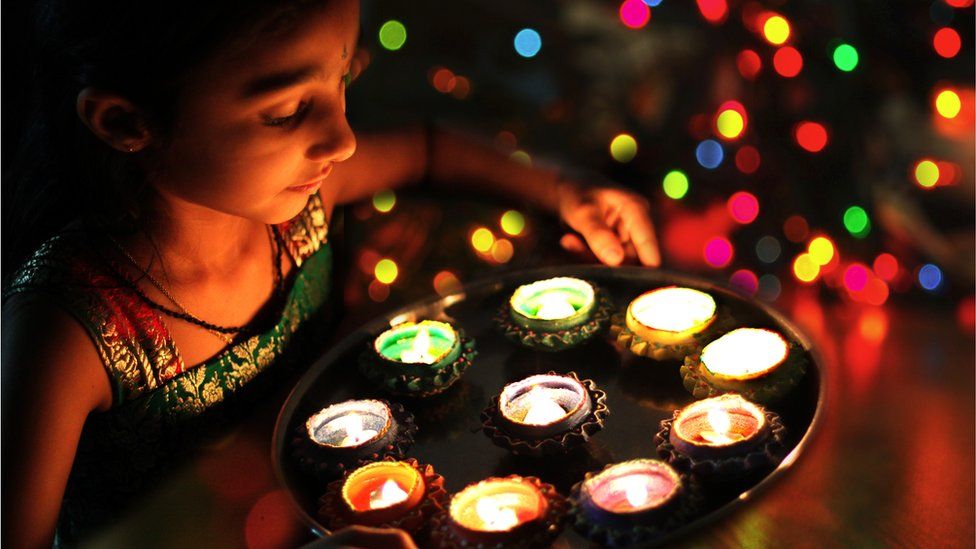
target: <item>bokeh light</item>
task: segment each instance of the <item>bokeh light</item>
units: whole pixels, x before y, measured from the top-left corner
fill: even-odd
[[[946,4],[955,8],[966,8],[972,6],[974,0],[945,0]]]
[[[952,28],[946,27],[937,31],[933,38],[933,46],[937,54],[944,58],[951,58],[957,55],[961,48],[961,41],[959,33]]]
[[[619,10],[619,16],[624,25],[632,29],[638,29],[644,27],[649,21],[651,17],[650,7],[641,0],[624,0],[621,4]]]
[[[713,237],[706,242],[703,253],[706,261],[711,267],[720,268],[727,266],[731,261],[734,254],[734,250],[732,244],[727,238],[721,237]]]
[[[383,302],[390,296],[390,286],[377,279],[371,281],[367,288],[367,292],[371,300],[375,302]]]
[[[835,247],[832,241],[828,238],[824,236],[818,236],[810,241],[808,248],[808,252],[812,260],[819,266],[824,266],[831,262],[835,254]]]
[[[798,243],[803,241],[806,239],[809,232],[809,226],[805,218],[799,215],[792,215],[786,219],[783,226],[784,234],[790,242]]]
[[[757,171],[760,165],[761,159],[759,152],[754,146],[746,145],[741,148],[736,152],[735,159],[736,167],[744,174],[751,174]]]
[[[724,152],[720,143],[710,138],[699,143],[695,150],[696,159],[701,166],[710,169],[716,168],[721,164],[724,157]]]
[[[755,79],[761,71],[762,67],[762,62],[760,56],[753,50],[746,49],[741,51],[738,55],[736,60],[738,70],[743,77],[749,80]]]
[[[843,282],[845,287],[852,292],[859,292],[865,289],[868,282],[870,273],[863,264],[855,263],[848,266],[845,270],[843,276]]]
[[[514,47],[519,56],[530,58],[538,54],[542,46],[542,42],[540,34],[536,30],[529,28],[524,28],[517,33],[514,39]]]
[[[516,150],[509,155],[510,160],[522,165],[528,166],[532,166],[532,159],[530,155],[525,151],[521,150]]]
[[[716,125],[717,133],[722,137],[726,139],[735,139],[741,135],[745,127],[745,121],[742,115],[734,109],[725,109],[720,112],[716,119]]]
[[[477,251],[483,253],[488,253],[495,241],[494,235],[488,228],[481,227],[474,230],[471,235],[470,240],[473,248]]]
[[[400,22],[396,20],[388,20],[380,27],[379,34],[379,39],[381,46],[390,51],[395,51],[402,48],[407,38],[407,32],[405,26]]]
[[[728,6],[726,0],[697,0],[698,9],[704,18],[712,24],[719,24],[725,21],[728,15]]]
[[[766,301],[775,301],[779,296],[781,292],[781,283],[778,277],[772,274],[765,274],[760,277],[758,283],[758,297]]]
[[[434,277],[433,282],[434,289],[438,295],[445,296],[453,294],[461,291],[462,285],[460,281],[454,273],[447,270],[438,272]]]
[[[775,236],[767,235],[762,237],[757,241],[756,248],[756,254],[760,261],[769,264],[776,262],[780,257],[782,249],[780,242]]]
[[[377,280],[384,284],[392,284],[396,279],[398,277],[399,271],[397,263],[393,260],[388,258],[384,258],[377,262],[374,268],[374,275]]]
[[[392,210],[396,203],[396,196],[393,190],[383,190],[373,195],[372,202],[374,208],[381,213],[386,213]]]
[[[785,46],[778,49],[773,56],[773,66],[777,73],[783,77],[790,78],[797,76],[802,71],[803,65],[803,58],[799,51],[789,46]]]
[[[805,121],[797,124],[794,134],[797,144],[806,151],[816,153],[822,150],[827,145],[828,139],[828,134],[825,127],[820,123],[809,121]]]
[[[662,184],[663,190],[668,197],[677,200],[682,198],[687,194],[689,187],[689,181],[686,174],[679,170],[672,170],[665,175]]]
[[[525,219],[522,213],[515,210],[508,210],[501,215],[500,222],[500,228],[507,234],[513,236],[521,235],[525,227]]]
[[[729,283],[731,287],[744,294],[750,296],[755,295],[758,289],[759,283],[758,277],[751,270],[745,269],[741,269],[736,271],[730,276]]]
[[[791,32],[790,26],[787,20],[783,17],[779,15],[772,15],[765,20],[762,29],[764,38],[771,44],[776,45],[780,45],[784,43],[789,39]]]
[[[871,228],[870,220],[865,210],[862,207],[854,205],[846,209],[843,216],[843,222],[845,227],[851,235],[860,238],[867,236]]]
[[[919,269],[917,277],[919,285],[926,290],[931,291],[937,290],[943,281],[943,275],[941,269],[935,265],[930,263],[924,265]]]
[[[891,253],[880,253],[875,259],[872,266],[875,273],[881,279],[889,282],[895,279],[898,274],[899,265],[897,260]]]
[[[644,0],[644,3],[648,5],[650,7],[655,7],[659,6],[662,2],[664,0]]]
[[[934,161],[926,159],[918,162],[915,166],[914,173],[916,182],[923,188],[930,188],[935,186],[939,179],[939,169]]]
[[[819,275],[820,268],[812,259],[808,253],[802,253],[796,257],[793,263],[793,268],[794,276],[800,281],[806,283],[813,282]]]
[[[727,202],[727,208],[733,220],[741,224],[748,224],[754,221],[757,217],[759,213],[759,202],[755,195],[745,191],[739,191],[730,196]]]
[[[935,100],[935,106],[938,113],[943,117],[949,119],[957,117],[962,107],[959,95],[954,91],[946,88],[938,93]]]
[[[637,153],[637,143],[633,136],[623,133],[614,137],[610,144],[609,148],[611,156],[618,162],[625,163],[633,160]],[[641,4],[640,0],[636,0]]]
[[[886,302],[889,296],[890,292],[888,285],[885,282],[878,278],[871,278],[868,282],[866,287],[863,292],[864,301],[871,305],[880,306]]]
[[[851,72],[857,67],[859,60],[859,54],[855,47],[846,43],[842,43],[835,48],[833,52],[832,58],[835,65],[839,70],[846,72]]]
[[[491,254],[493,260],[499,263],[506,263],[511,260],[514,254],[514,247],[511,241],[507,239],[497,239],[491,247],[490,255]]]

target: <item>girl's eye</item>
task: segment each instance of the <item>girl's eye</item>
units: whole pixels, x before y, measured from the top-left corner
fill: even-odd
[[[311,107],[311,101],[301,101],[293,113],[285,116],[275,117],[265,116],[263,121],[266,126],[277,127],[293,126],[299,124]]]

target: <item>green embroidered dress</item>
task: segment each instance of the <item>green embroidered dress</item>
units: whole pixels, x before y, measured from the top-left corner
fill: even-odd
[[[328,315],[333,255],[327,240],[327,223],[320,199],[314,194],[305,209],[294,219],[278,227],[295,267],[288,278],[287,298],[279,320],[268,329],[232,345],[205,363],[187,368],[171,339],[162,318],[119,279],[119,270],[90,246],[84,233],[67,233],[46,242],[14,277],[3,298],[19,293],[38,292],[51,297],[86,329],[100,354],[113,389],[113,406],[108,412],[91,414],[85,425],[66,491],[58,527],[59,541],[70,541],[111,520],[114,514],[153,482],[171,459],[252,401],[283,362],[294,362],[305,354],[299,340],[309,341],[308,332],[322,328]]]

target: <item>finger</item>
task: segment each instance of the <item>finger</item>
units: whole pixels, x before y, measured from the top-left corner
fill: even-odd
[[[390,548],[417,549],[411,538],[404,530],[389,528],[376,528],[357,525],[345,528],[329,538],[335,544],[340,547],[353,547],[365,549],[379,549]]]
[[[587,251],[585,243],[578,235],[569,233],[564,235],[560,240],[561,246],[568,251],[574,253],[583,253]]]
[[[629,239],[633,244],[641,261],[644,265],[656,267],[660,265],[660,253],[655,231],[646,209],[635,204],[634,206],[626,209],[623,213],[626,229],[629,234]]]
[[[624,259],[624,253],[621,245],[616,235],[605,223],[596,208],[588,206],[584,206],[577,209],[572,215],[567,218],[569,225],[583,236],[590,248],[601,262],[610,265],[618,265]]]
[[[636,263],[639,257],[636,249],[632,242],[624,242],[623,246],[625,257],[625,263]]]

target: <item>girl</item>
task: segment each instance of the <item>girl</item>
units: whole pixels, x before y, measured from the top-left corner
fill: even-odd
[[[580,234],[564,237],[564,246],[580,251],[585,243],[605,263],[617,265],[629,256],[651,266],[660,261],[644,198],[617,188],[587,188],[551,173],[514,164],[482,145],[437,131],[411,130],[355,138],[345,118],[345,86],[357,73],[358,0],[265,0],[140,2],[113,0],[64,2],[42,1],[40,21],[54,67],[41,98],[50,117],[31,130],[31,137],[47,136],[42,149],[35,138],[20,156],[35,171],[17,173],[15,207],[4,218],[18,239],[6,252],[38,248],[7,281],[3,307],[4,466],[3,470],[4,540],[13,547],[49,544],[57,529],[58,539],[71,539],[108,520],[179,449],[240,403],[299,349],[300,336],[327,317],[332,259],[327,224],[334,206],[366,198],[379,190],[427,180],[489,192],[549,209]],[[50,152],[51,160],[40,164],[38,151]]]

